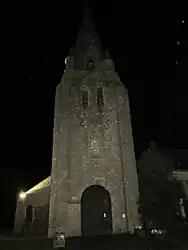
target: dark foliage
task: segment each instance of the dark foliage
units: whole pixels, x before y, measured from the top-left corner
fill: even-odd
[[[182,217],[181,211],[179,203],[181,198],[185,199],[185,195],[181,183],[174,178],[173,173],[173,161],[168,157],[164,155],[156,148],[150,148],[149,150],[144,152],[141,157],[137,164],[139,179],[140,196],[139,201],[139,211],[141,215],[141,219],[146,230],[149,230],[154,228],[167,230],[168,232],[177,230],[185,224],[184,220]]]

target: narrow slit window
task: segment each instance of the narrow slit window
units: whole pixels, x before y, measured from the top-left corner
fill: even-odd
[[[87,90],[83,90],[82,93],[82,105],[83,109],[87,108],[88,104],[88,91]]]
[[[26,208],[26,214],[25,218],[26,222],[27,222],[31,223],[33,219],[33,209],[31,205],[28,205]]]
[[[72,88],[71,84],[69,84],[68,89],[69,97],[71,97]]]
[[[99,110],[102,111],[104,104],[103,93],[103,89],[102,88],[98,88],[97,91],[97,102]]]

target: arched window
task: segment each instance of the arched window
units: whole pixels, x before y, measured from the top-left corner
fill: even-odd
[[[83,91],[82,89],[82,105],[83,109],[87,108],[88,104],[88,90],[84,89]]]
[[[31,223],[33,219],[33,209],[31,205],[28,205],[26,208],[26,210],[25,221]]]
[[[103,94],[103,90],[101,87],[97,89],[97,103],[99,111],[100,113],[103,109],[104,103]]]

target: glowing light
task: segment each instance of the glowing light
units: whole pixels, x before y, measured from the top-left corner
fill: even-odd
[[[180,41],[177,41],[177,45],[180,45]]]
[[[19,196],[23,201],[26,197],[26,192],[25,194],[22,190],[19,195]]]
[[[176,64],[179,64],[179,61],[176,61]]]
[[[137,225],[135,228],[135,229],[140,230],[144,229],[143,228],[142,225]]]
[[[64,234],[61,234],[60,237],[60,239],[65,239],[65,238]]]
[[[122,218],[125,218],[126,217],[125,214],[122,214]]]
[[[180,22],[184,23],[186,21],[183,20]]]
[[[107,216],[105,212],[103,215],[104,215],[104,218],[108,217]]]
[[[151,232],[151,234],[155,235],[159,235],[163,234],[163,231],[160,229],[152,229]]]

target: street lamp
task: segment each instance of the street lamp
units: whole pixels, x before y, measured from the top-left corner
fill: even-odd
[[[22,191],[21,191],[19,195],[19,197],[22,201],[23,200],[26,198],[26,193]]]

